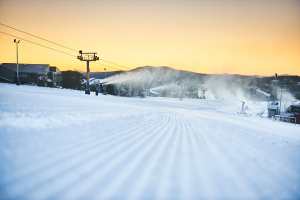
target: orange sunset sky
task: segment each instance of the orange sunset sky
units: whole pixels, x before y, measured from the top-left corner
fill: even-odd
[[[205,73],[229,73],[265,75],[271,75],[275,73],[300,75],[300,0],[294,0],[163,0],[121,0],[47,0],[0,0],[0,22],[43,37],[76,49],[97,51],[100,57],[131,68],[148,65],[157,66],[169,66],[179,69],[188,70]],[[21,41],[20,48],[20,63],[46,63],[57,66],[62,70],[73,69],[85,71],[85,64],[71,57]],[[15,48],[12,37],[0,33],[0,62],[15,62]],[[1,26],[0,31],[17,35],[52,47],[60,48]],[[99,61],[91,64],[92,71],[102,71],[105,66],[109,70],[116,70],[114,66]],[[66,49],[61,49],[72,54],[77,54]]]

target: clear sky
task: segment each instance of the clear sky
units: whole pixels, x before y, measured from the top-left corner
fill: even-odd
[[[0,0],[0,21],[4,23],[58,42],[77,49],[90,50],[95,50],[104,58],[126,66],[133,67],[149,65],[158,66],[170,66],[180,69],[206,73],[229,73],[271,75],[276,72],[282,74],[300,74],[300,0],[294,0],[156,0],[50,0]],[[29,63],[47,63],[57,66],[61,69],[75,69],[84,71],[85,64],[72,58],[25,42],[21,42],[20,49],[20,62]],[[12,41],[13,38],[0,34],[0,62],[15,62],[15,47]],[[91,65],[93,71],[100,71],[104,68],[113,69],[109,65],[105,65],[100,61]],[[33,40],[35,39],[0,26],[0,31],[9,32]]]

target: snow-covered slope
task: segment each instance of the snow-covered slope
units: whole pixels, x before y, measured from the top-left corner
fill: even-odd
[[[241,102],[213,100],[183,100],[163,98],[127,98],[108,96],[87,96],[79,91],[0,84],[0,199],[28,199],[32,200],[77,199],[220,199],[300,199],[300,126],[270,120],[256,116],[265,109],[265,103],[247,102],[248,115],[238,115]]]

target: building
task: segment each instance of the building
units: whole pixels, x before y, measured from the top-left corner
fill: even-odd
[[[42,86],[51,86],[55,87],[61,85],[61,73],[57,67],[49,66],[49,64],[19,64],[19,78],[21,83],[26,84],[34,84]],[[6,82],[15,83],[17,79],[17,67],[16,63],[3,63],[1,64],[0,65],[0,81],[2,82]]]
[[[50,66],[49,69],[49,71],[47,75],[48,75],[48,86],[53,87],[61,86],[62,84],[62,74],[60,70],[56,67],[54,66]]]

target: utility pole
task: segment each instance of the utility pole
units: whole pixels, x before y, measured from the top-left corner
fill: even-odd
[[[280,87],[280,102],[279,113],[281,116],[282,104],[282,87]]]
[[[106,77],[106,68],[104,66],[104,80]]]
[[[279,106],[279,115],[281,115],[282,105],[282,86],[279,81],[278,75],[279,74],[275,73],[275,78],[277,81],[277,93],[279,89],[280,91]]]
[[[86,76],[86,80],[87,78],[86,83],[85,94],[90,94],[90,87],[89,83],[90,75],[90,69],[89,65],[90,61],[95,61],[99,60],[99,57],[95,55],[98,53],[94,52],[87,52],[83,53],[81,49],[79,52],[79,56],[77,56],[78,59],[82,61],[86,61],[87,69]]]
[[[17,67],[16,72],[16,76],[17,80],[16,81],[16,85],[20,85],[19,73],[19,69],[18,54],[18,46],[20,42],[20,40],[14,39],[14,43],[16,44],[16,63]]]

